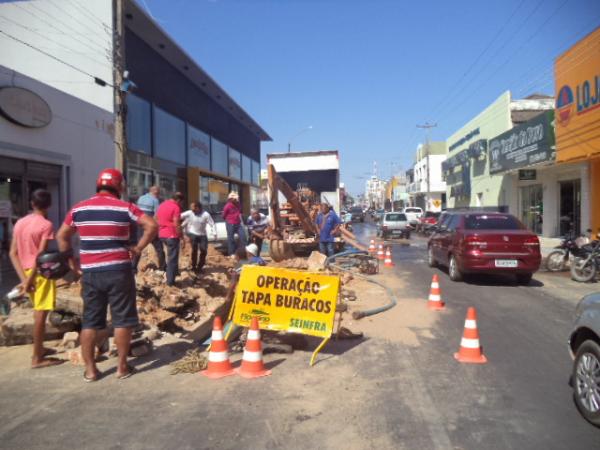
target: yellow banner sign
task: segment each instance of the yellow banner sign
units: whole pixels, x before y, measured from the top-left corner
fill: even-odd
[[[239,325],[248,327],[253,316],[257,316],[261,329],[293,332],[327,338],[331,336],[340,282],[339,277],[284,269],[248,265],[243,267],[236,290],[233,321]]]

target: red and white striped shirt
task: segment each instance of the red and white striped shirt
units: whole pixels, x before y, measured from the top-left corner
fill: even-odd
[[[127,248],[130,237],[130,228],[138,223],[143,213],[136,205],[122,201],[110,193],[101,192],[90,198],[75,205],[67,214],[64,223],[69,226],[76,229],[80,237],[80,261],[82,271],[87,272],[97,271],[120,270],[131,266],[130,254]]]

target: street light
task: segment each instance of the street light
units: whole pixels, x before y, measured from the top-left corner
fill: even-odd
[[[303,129],[289,139],[288,146],[288,153],[291,152],[291,143],[293,140],[294,139],[303,133],[312,129],[313,127],[314,126],[310,125],[309,126]]]

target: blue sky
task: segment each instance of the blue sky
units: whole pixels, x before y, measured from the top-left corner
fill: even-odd
[[[416,128],[419,123],[429,122],[439,124],[431,132],[431,140],[444,140],[508,88],[517,99],[535,92],[553,93],[553,60],[600,24],[600,0],[415,1],[351,0],[138,0],[170,35],[272,136],[273,141],[262,145],[262,154],[286,151],[291,137],[311,124],[312,129],[297,136],[292,143],[292,150],[340,149],[341,177],[352,193],[363,192],[364,178],[373,171],[373,161],[377,161],[380,175],[388,178],[391,172],[410,167],[417,144],[425,139],[423,131]]]

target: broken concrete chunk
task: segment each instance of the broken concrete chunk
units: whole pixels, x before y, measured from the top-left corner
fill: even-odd
[[[319,271],[324,270],[325,266],[325,262],[327,257],[323,254],[317,251],[313,251],[310,255],[307,261],[309,271]]]
[[[79,346],[80,344],[79,333],[74,331],[72,332],[68,332],[63,336],[62,345],[65,349],[73,349]]]

